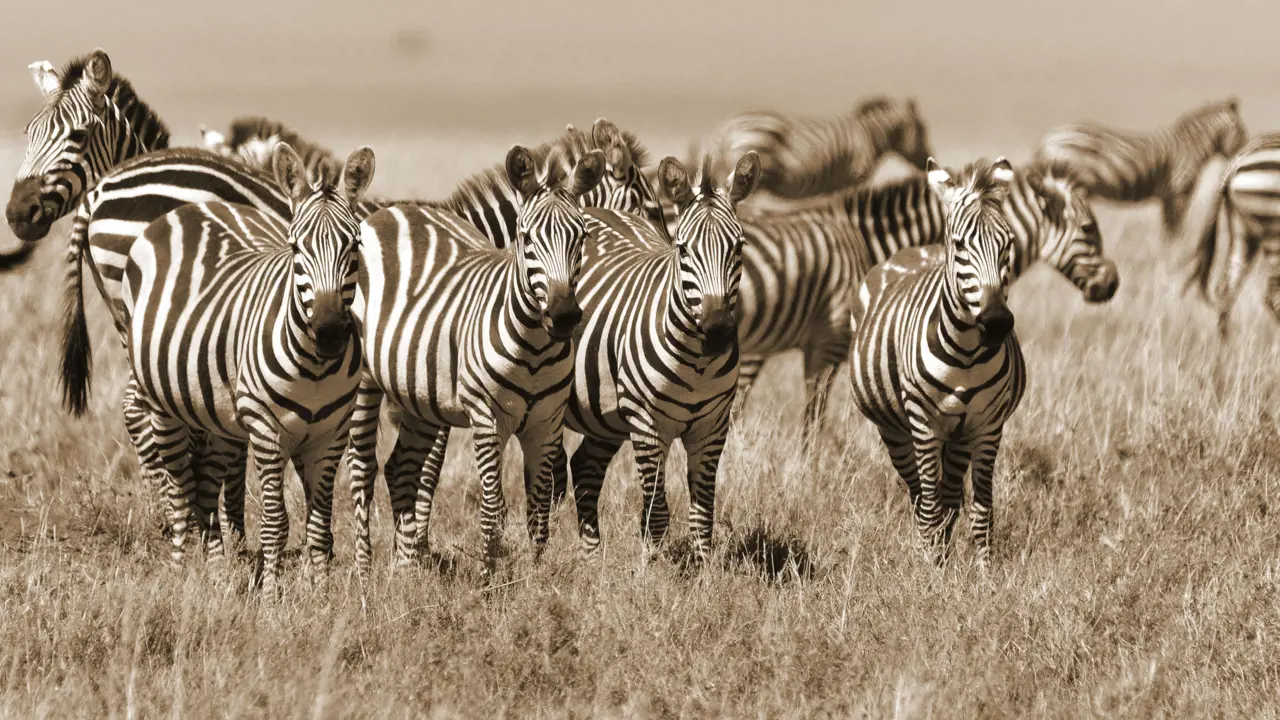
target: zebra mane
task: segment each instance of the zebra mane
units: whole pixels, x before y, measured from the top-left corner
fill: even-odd
[[[901,114],[905,105],[899,100],[883,95],[878,95],[865,99],[857,105],[853,113],[856,118],[863,118],[875,114]]]
[[[596,142],[592,132],[569,127],[561,137],[555,140],[543,143],[529,150],[537,162],[544,162],[552,149],[557,147],[564,151],[565,157],[570,164],[575,163],[590,151],[595,149],[608,150]],[[619,128],[619,134],[631,154],[633,165],[639,168],[646,168],[650,161],[649,153],[632,132]]]
[[[1004,183],[997,181],[992,174],[993,161],[985,157],[971,162],[954,174],[954,185],[964,186],[971,192],[979,194],[984,205],[993,208],[999,209],[1008,191],[1008,186]]]
[[[167,145],[170,134],[167,126],[147,103],[141,99],[133,88],[129,80],[113,70],[105,95],[117,108],[130,110],[130,116],[135,120],[141,117],[150,117],[156,126],[157,139],[163,139],[163,144]],[[82,79],[91,53],[71,58],[60,71],[60,89],[63,93],[74,88]]]

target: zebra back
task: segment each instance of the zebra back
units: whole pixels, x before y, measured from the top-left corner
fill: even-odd
[[[6,218],[15,235],[28,243],[44,238],[54,221],[68,214],[105,173],[127,159],[169,146],[169,131],[152,109],[137,96],[129,81],[113,72],[109,57],[101,49],[71,60],[59,71],[45,60],[28,66],[46,100],[26,127],[26,149],[6,210]]]
[[[266,168],[271,159],[276,143],[285,142],[299,155],[308,173],[318,181],[337,183],[344,166],[343,161],[332,153],[328,148],[301,137],[297,131],[280,121],[260,116],[244,116],[232,120],[227,134],[223,134],[200,125],[203,146],[221,155],[234,157],[255,167]]]

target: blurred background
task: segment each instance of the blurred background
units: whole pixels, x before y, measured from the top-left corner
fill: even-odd
[[[20,130],[40,101],[25,65],[45,58],[59,67],[69,58],[99,46],[171,126],[176,144],[194,143],[199,122],[222,128],[236,114],[270,114],[320,138],[342,135],[497,134],[541,141],[571,122],[587,124],[601,114],[640,132],[697,136],[734,111],[758,106],[808,113],[842,112],[866,94],[916,95],[937,147],[992,147],[1014,158],[1025,157],[1040,134],[1051,125],[1090,118],[1138,128],[1164,123],[1195,104],[1239,93],[1245,118],[1254,132],[1280,126],[1280,61],[1273,35],[1280,22],[1280,3],[1268,0],[1075,0],[1067,3],[985,0],[958,2],[858,2],[830,0],[649,0],[645,2],[460,0],[331,2],[62,0],[56,3],[4,3],[0,52],[0,103],[6,142],[21,142]]]

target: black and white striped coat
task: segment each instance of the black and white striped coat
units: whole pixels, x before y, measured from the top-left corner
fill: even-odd
[[[1014,173],[1002,157],[993,163],[978,160],[954,177],[938,167],[929,169],[930,183],[942,198],[946,215],[946,253],[924,252],[922,260],[911,260],[921,249],[907,248],[870,273],[853,316],[854,339],[849,362],[855,401],[862,414],[876,426],[894,465],[908,489],[919,532],[937,561],[945,560],[952,528],[962,500],[965,473],[972,469],[973,492],[970,518],[979,561],[986,564],[989,554],[992,513],[992,472],[1005,425],[1017,408],[1025,388],[1025,366],[1005,298],[1012,273],[1013,235],[999,203]]]
[[[151,413],[153,431],[172,491],[174,560],[181,560],[196,480],[191,471],[193,428],[207,436],[210,444],[232,455],[252,452],[262,485],[263,588],[269,592],[276,590],[280,556],[288,534],[282,482],[287,464],[292,461],[306,488],[308,568],[326,564],[332,552],[331,513],[334,475],[347,441],[347,430],[359,380],[362,354],[351,316],[358,267],[356,202],[373,177],[373,151],[363,147],[352,154],[337,186],[323,180],[312,185],[297,155],[284,143],[276,148],[275,166],[280,185],[288,190],[294,218],[287,226],[268,213],[227,203],[188,204],[151,223],[130,249],[125,270],[124,293],[130,364],[142,401]],[[213,507],[200,507],[196,525],[204,530],[217,509],[215,492]]]
[[[559,449],[573,363],[572,333],[581,315],[575,292],[586,228],[578,199],[598,185],[606,168],[601,150],[586,154],[567,179],[554,157],[539,169],[529,151],[516,145],[506,159],[507,176],[521,198],[515,243],[499,249],[467,222],[448,210],[397,206],[371,215],[362,225],[363,264],[360,275],[357,309],[367,352],[349,457],[356,522],[358,568],[370,563],[369,514],[377,468],[375,444],[382,398],[398,411],[400,434],[385,471],[396,525],[396,561],[411,561],[425,544],[432,501],[451,427],[471,427],[482,489],[481,525],[485,540],[486,572],[493,572],[503,523],[504,507],[500,474],[503,450],[513,434],[523,446],[529,536],[540,553],[547,540],[552,454]]]

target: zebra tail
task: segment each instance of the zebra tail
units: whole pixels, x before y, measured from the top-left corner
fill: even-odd
[[[1204,229],[1199,240],[1194,259],[1194,265],[1183,287],[1183,293],[1187,292],[1193,285],[1197,285],[1201,297],[1208,302],[1212,300],[1209,296],[1209,287],[1213,263],[1217,248],[1218,238],[1219,220],[1224,210],[1229,223],[1233,208],[1227,188],[1231,175],[1230,169],[1224,176],[1212,206]]]
[[[88,217],[85,213],[77,213],[72,227],[66,261],[66,273],[64,279],[63,334],[63,356],[60,371],[63,407],[75,417],[81,417],[86,412],[92,377],[92,353],[84,307],[83,278],[83,256],[87,239]]]

